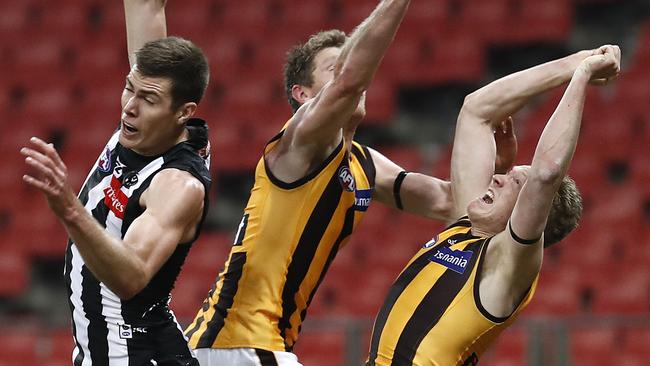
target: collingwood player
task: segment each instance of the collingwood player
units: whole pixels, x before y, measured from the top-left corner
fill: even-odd
[[[44,194],[51,209],[65,227],[70,237],[66,253],[65,272],[72,318],[75,347],[72,357],[72,365],[198,365],[168,304],[171,290],[191,245],[197,237],[207,208],[210,183],[208,154],[198,153],[207,150],[207,125],[193,116],[208,83],[208,65],[202,51],[188,40],[166,37],[164,0],[125,0],[129,60],[131,66],[121,98],[122,112],[119,128],[109,140],[90,172],[77,197],[69,185],[66,167],[53,146],[35,137],[21,151],[34,173],[23,177],[24,181]]]

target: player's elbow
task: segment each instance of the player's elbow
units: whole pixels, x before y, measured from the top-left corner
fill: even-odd
[[[561,164],[554,162],[545,162],[542,166],[534,167],[531,172],[531,177],[528,179],[533,179],[544,185],[555,185],[563,179],[564,175],[564,170]]]
[[[350,66],[344,66],[335,78],[333,82],[334,84],[342,95],[356,96],[360,95],[368,88],[370,81],[362,71]]]
[[[465,96],[461,109],[461,113],[468,115],[472,115],[479,116],[481,113],[481,108],[482,104],[480,100],[480,96],[479,96],[477,91],[472,93]]]
[[[126,276],[120,280],[120,283],[115,285],[111,290],[122,300],[126,301],[131,299],[141,292],[146,286],[148,282],[145,278],[145,274],[135,274],[132,276]]]

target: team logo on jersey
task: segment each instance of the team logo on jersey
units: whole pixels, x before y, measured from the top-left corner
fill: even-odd
[[[373,189],[361,189],[355,191],[355,200],[354,209],[358,211],[363,211],[365,212],[368,208],[370,204],[372,197]]]
[[[473,253],[472,251],[453,250],[447,247],[443,246],[435,251],[429,258],[433,262],[440,264],[460,274],[464,273],[466,268],[472,257]]]
[[[98,165],[98,169],[102,172],[106,173],[110,171],[111,169],[111,152],[110,150],[107,146],[99,159]]]
[[[351,172],[347,166],[343,166],[339,169],[338,173],[339,181],[341,185],[346,191],[353,192],[355,191],[356,186],[354,177]]]
[[[427,249],[433,247],[436,243],[438,240],[438,235],[437,235],[429,241],[423,245],[423,249]]]
[[[122,180],[122,183],[125,188],[129,188],[137,184],[139,180],[137,173],[138,172],[132,171],[125,174]]]

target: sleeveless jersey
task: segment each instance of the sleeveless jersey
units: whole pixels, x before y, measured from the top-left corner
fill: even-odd
[[[137,346],[130,344],[138,331],[145,332],[145,325],[158,324],[175,320],[168,306],[171,290],[192,243],[199,234],[199,229],[191,242],[179,244],[173,253],[142,291],[129,300],[122,300],[94,276],[86,266],[74,242],[69,239],[65,259],[65,276],[72,315],[73,334],[76,346],[73,355],[73,365],[87,364],[108,365],[111,358],[128,359],[132,352],[137,352]],[[178,144],[159,156],[145,157],[119,145],[119,129],[113,135],[92,168],[78,196],[85,208],[111,236],[122,239],[134,220],[144,212],[139,203],[140,196],[147,189],[155,175],[163,169],[173,168],[189,172],[205,186],[205,194],[202,222],[208,207],[207,198],[211,181],[206,160],[197,154],[194,141],[188,141]]]
[[[407,265],[392,286],[375,321],[367,366],[384,365],[442,365],[475,365],[483,353],[502,331],[514,321],[517,316],[527,305],[533,296],[537,278],[511,316],[502,318],[494,317],[485,310],[480,301],[478,292],[480,276],[486,250],[491,239],[472,236],[470,220],[464,217],[449,227],[424,246]]]
[[[262,156],[256,168],[255,183],[224,270],[219,275],[193,322],[186,331],[191,348],[254,348],[272,351],[291,351],[296,340],[309,305],[315,293],[338,250],[344,246],[348,237],[358,225],[370,203],[374,185],[375,174],[374,165],[367,148],[354,142],[349,155],[343,140],[318,169],[294,183],[285,183],[273,176]],[[273,149],[284,132],[280,132],[267,146],[265,153]]]

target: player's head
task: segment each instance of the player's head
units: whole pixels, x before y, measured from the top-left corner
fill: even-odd
[[[193,116],[208,84],[209,72],[207,60],[200,48],[187,40],[175,37],[170,37],[146,43],[136,54],[136,61],[127,78],[121,101],[122,105],[122,131],[120,135],[120,144],[144,154],[152,154],[161,153],[179,138],[187,121]]]
[[[516,166],[506,174],[498,174],[494,175],[486,193],[472,201],[468,206],[467,212],[472,223],[487,231],[495,234],[504,230],[515,206],[521,189],[526,181],[530,168],[529,166]],[[574,181],[567,175],[563,180],[554,198],[544,232],[544,245],[547,247],[561,240],[576,227],[582,212],[582,199]]]
[[[302,104],[316,96],[326,83],[333,79],[336,62],[343,46],[347,38],[344,32],[337,30],[328,30],[312,35],[307,42],[293,47],[288,53],[284,69],[285,91],[290,105],[294,113],[299,109]]]
[[[568,176],[565,176],[554,198],[544,232],[544,246],[548,247],[560,241],[576,228],[581,217],[583,208],[581,195],[573,179]]]

